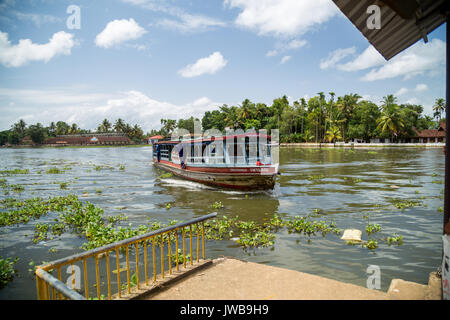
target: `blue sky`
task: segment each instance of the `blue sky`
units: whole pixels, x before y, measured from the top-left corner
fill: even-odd
[[[9,129],[12,123],[22,118],[29,124],[40,122],[46,125],[53,121],[75,122],[83,128],[95,129],[100,121],[106,117],[113,121],[120,117],[128,122],[140,124],[146,131],[160,127],[159,119],[198,116],[223,104],[237,105],[247,98],[253,101],[271,104],[272,100],[286,94],[291,101],[332,91],[339,95],[355,92],[377,104],[387,94],[397,94],[399,101],[421,104],[429,115],[436,98],[445,97],[445,25],[439,28],[429,35],[429,44],[420,42],[388,62],[384,61],[361,34],[340,12],[331,0],[127,0],[66,1],[58,0],[0,0],[0,130]],[[68,29],[67,19],[72,15],[66,11],[71,4],[80,7],[80,29]]]

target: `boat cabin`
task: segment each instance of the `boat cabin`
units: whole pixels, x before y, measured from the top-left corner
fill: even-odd
[[[157,161],[159,151],[159,161],[165,161],[178,164],[183,163],[190,166],[240,166],[253,166],[272,165],[271,142],[270,136],[256,133],[240,134],[218,137],[172,141],[161,141],[154,144],[153,149],[153,161]]]

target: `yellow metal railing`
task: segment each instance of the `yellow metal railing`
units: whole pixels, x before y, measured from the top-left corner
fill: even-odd
[[[143,272],[144,280],[141,285],[147,286],[151,285],[149,277],[148,251],[151,245],[153,283],[157,282],[158,278],[157,271],[157,250],[160,250],[160,279],[165,279],[165,265],[168,261],[168,274],[173,275],[173,267],[180,272],[179,249],[182,253],[183,268],[186,268],[188,258],[192,267],[194,263],[193,249],[193,237],[196,237],[196,264],[205,259],[205,236],[204,221],[216,216],[216,212],[192,220],[164,228],[138,236],[54,261],[38,267],[35,272],[37,284],[37,296],[39,300],[71,299],[78,300],[93,298],[90,294],[90,289],[95,286],[95,299],[109,299],[120,298],[124,295],[131,293],[133,287],[141,289],[140,277]],[[62,279],[62,270],[64,266],[68,266],[67,272],[71,275],[67,281],[71,284],[67,286]],[[134,276],[131,276],[130,256],[133,252],[135,256]],[[94,272],[93,267],[95,271],[95,282],[90,288],[88,274]],[[186,228],[188,228],[189,236],[189,258],[186,254]],[[120,262],[121,252],[125,254],[126,270],[122,269]],[[172,255],[173,242],[175,242],[175,262],[173,266]],[[126,285],[122,283],[125,279],[121,279],[121,273],[126,271]],[[117,282],[117,289],[114,295],[112,283]],[[167,244],[168,260],[164,256],[164,249]],[[143,260],[139,259],[140,247],[143,251]],[[182,242],[182,250],[178,248],[180,235]],[[95,264],[91,267],[88,263],[93,257]],[[111,273],[111,266],[116,267],[112,272],[116,274],[115,278]],[[115,256],[115,261],[110,261],[110,255]],[[102,295],[102,288],[106,291],[106,295]],[[200,245],[202,249],[202,255],[200,259]],[[52,275],[55,270],[57,275]],[[101,280],[106,280],[106,285]],[[192,233],[196,230],[196,235]],[[143,264],[144,269],[140,268]]]

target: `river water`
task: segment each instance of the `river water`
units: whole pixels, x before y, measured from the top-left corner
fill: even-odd
[[[339,229],[355,228],[363,231],[363,239],[367,239],[364,229],[369,221],[382,227],[379,238],[397,233],[403,236],[403,245],[399,246],[379,242],[379,246],[374,252],[359,245],[349,246],[338,235],[314,236],[309,243],[305,237],[282,230],[277,232],[274,247],[244,250],[233,241],[207,241],[207,258],[230,256],[249,261],[287,268],[364,286],[369,275],[366,270],[370,264],[380,266],[381,290],[386,291],[393,278],[427,284],[429,272],[436,271],[441,261],[442,212],[438,209],[443,206],[444,156],[441,148],[391,148],[357,149],[280,148],[280,171],[274,191],[243,192],[218,189],[176,178],[156,179],[163,173],[151,165],[151,147],[107,147],[94,148],[0,149],[0,170],[23,168],[29,169],[29,174],[5,176],[8,184],[22,184],[25,188],[24,192],[5,195],[1,189],[0,200],[11,196],[19,199],[74,194],[103,208],[106,215],[123,213],[130,218],[125,222],[135,226],[152,221],[186,220],[216,211],[219,215],[238,216],[242,220],[253,220],[259,222],[278,214],[286,218],[290,216],[304,216],[319,208],[324,218],[334,220]],[[83,239],[71,234],[65,234],[59,238],[34,244],[32,240],[35,223],[50,222],[55,217],[51,213],[37,221],[31,221],[26,225],[0,227],[0,257],[20,257],[17,266],[18,274],[0,293],[0,299],[36,299],[35,277],[28,271],[30,262],[52,261],[81,251]],[[420,200],[422,205],[402,210],[392,205],[392,199]],[[46,174],[50,167],[67,168],[64,174]],[[220,200],[225,208],[213,210],[212,203]],[[69,183],[66,190],[59,187],[61,182]],[[171,209],[166,209],[166,203],[171,203]],[[95,170],[95,166],[102,166],[102,170]],[[125,166],[125,170],[119,170],[120,165]]]

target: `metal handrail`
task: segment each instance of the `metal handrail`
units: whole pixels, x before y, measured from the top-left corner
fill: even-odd
[[[202,232],[203,259],[205,259],[205,248],[204,221],[216,217],[218,213],[212,213],[207,215],[150,232],[100,247],[81,253],[62,258],[38,267],[35,272],[36,276],[37,284],[38,299],[47,300],[50,298],[49,289],[49,285],[53,291],[52,297],[56,298],[55,290],[59,293],[57,297],[61,298],[61,294],[65,297],[71,299],[79,299],[84,297],[66,286],[61,280],[61,267],[67,265],[72,265],[78,261],[83,261],[85,282],[84,282],[86,298],[89,298],[87,275],[86,259],[95,256],[96,270],[97,296],[100,300],[100,290],[98,260],[100,255],[105,254],[107,260],[108,284],[108,298],[111,299],[111,292],[109,262],[109,257],[108,253],[111,251],[116,251],[117,267],[118,296],[121,297],[120,275],[119,260],[118,255],[119,249],[126,247],[128,293],[130,293],[130,274],[128,250],[130,245],[136,245],[136,261],[137,285],[139,290],[139,277],[138,244],[144,241],[145,255],[145,276],[146,284],[148,284],[147,271],[147,240],[153,239],[153,270],[154,275],[153,280],[156,281],[155,246],[155,237],[173,232],[177,233],[178,228],[182,230],[183,244],[183,264],[186,268],[185,235],[185,227],[189,226],[190,240],[190,263],[193,264],[192,243],[192,225],[200,223],[203,225]],[[165,238],[161,237],[161,277],[164,278],[164,258],[163,251]],[[199,228],[197,228],[197,262],[199,262],[200,251],[200,239]],[[169,261],[169,272],[171,275],[171,246],[170,235],[168,239]],[[58,269],[58,279],[49,274],[48,271]],[[176,237],[176,254],[178,254],[178,237]],[[175,264],[178,272],[178,257]]]

